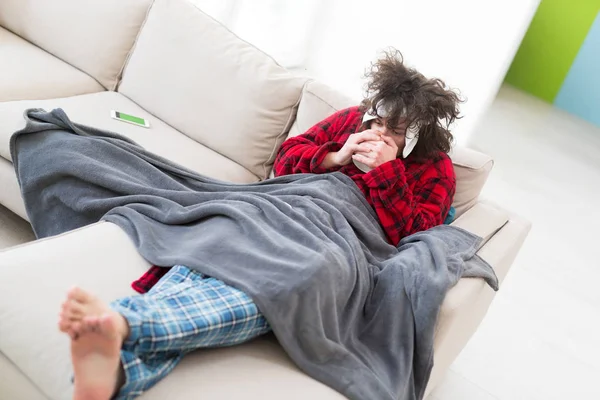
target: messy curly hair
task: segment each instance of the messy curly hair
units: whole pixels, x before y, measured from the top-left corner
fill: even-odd
[[[449,126],[460,117],[459,105],[462,101],[458,93],[447,87],[441,79],[429,79],[414,69],[408,67],[404,64],[402,54],[396,48],[385,51],[383,56],[371,65],[365,76],[368,80],[366,88],[366,98],[361,102],[360,110],[381,117],[378,113],[378,107],[381,103],[385,105],[388,128],[393,129],[405,118],[407,127],[417,126],[419,139],[412,154],[417,157],[433,157],[440,152],[449,153],[454,138],[449,130]]]

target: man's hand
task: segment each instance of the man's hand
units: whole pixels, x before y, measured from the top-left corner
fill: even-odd
[[[349,136],[346,142],[338,152],[330,152],[325,158],[322,164],[323,168],[330,168],[336,166],[341,166],[348,165],[352,159],[354,153],[367,152],[372,148],[366,145],[367,142],[383,142],[381,136],[372,130],[366,130],[361,132],[352,134]]]
[[[396,159],[398,151],[398,147],[392,139],[386,136],[381,136],[377,135],[381,138],[376,141],[369,141],[361,143],[361,149],[351,156],[353,159],[366,165],[372,168],[376,168],[385,163]]]

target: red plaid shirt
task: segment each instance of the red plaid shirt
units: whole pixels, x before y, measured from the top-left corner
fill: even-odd
[[[323,173],[339,171],[349,176],[364,194],[367,200],[376,212],[390,243],[396,245],[403,237],[442,224],[448,213],[454,196],[456,181],[452,163],[447,154],[441,152],[436,156],[429,159],[418,159],[410,156],[404,160],[399,158],[381,165],[367,173],[363,173],[352,163],[342,167],[325,169],[320,166],[328,152],[339,151],[350,135],[358,130],[362,123],[363,113],[359,112],[358,107],[352,107],[337,112],[314,126],[305,133],[287,140],[282,144],[274,164],[274,171],[277,176],[298,173]],[[146,291],[164,275],[166,268],[153,266],[145,275],[133,284],[134,289],[142,293]]]

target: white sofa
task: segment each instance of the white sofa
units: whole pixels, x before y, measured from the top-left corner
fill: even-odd
[[[358,103],[317,82],[292,75],[266,55],[184,0],[53,0],[4,0],[0,2],[0,176],[0,204],[27,220],[8,150],[9,136],[23,125],[22,110],[32,107],[51,108],[62,107],[74,121],[116,131],[137,141],[146,148],[198,172],[229,182],[254,182],[268,177],[277,148],[288,135],[297,135],[336,110]],[[109,223],[98,223],[66,234],[0,250],[0,400],[69,399],[71,392],[68,337],[57,330],[58,308],[68,288],[77,284],[99,294],[105,301],[134,293],[129,284],[149,267],[120,229]],[[307,399],[339,399],[343,397],[296,368],[271,336],[247,344],[231,348],[198,351],[186,358],[172,374],[141,398],[148,399]],[[455,203],[459,217],[454,223],[487,239],[478,253],[493,266],[502,282],[529,231],[529,223],[494,205],[477,199],[494,162],[488,156],[466,149],[455,149],[452,155],[458,179]],[[480,279],[464,279],[448,293],[440,314],[435,341],[435,365],[428,389],[429,393],[478,327],[495,293]],[[111,120],[109,110],[116,110],[147,118],[152,125],[149,130]]]

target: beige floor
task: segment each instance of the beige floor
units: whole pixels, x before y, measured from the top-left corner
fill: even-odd
[[[594,228],[600,224],[600,128],[592,126],[509,87],[504,87],[472,141],[472,146],[496,157],[496,166],[483,195],[533,220],[531,234],[478,331],[453,365],[442,385],[433,393],[429,400],[541,400],[600,399],[600,289],[600,263],[597,251],[598,235]],[[27,225],[0,207],[0,226],[20,232],[17,241],[0,236],[0,249],[34,238]]]
[[[485,196],[525,216],[534,223],[531,233],[480,328],[455,362],[443,384],[434,392],[430,400],[533,400],[600,399],[600,270],[599,235],[595,228],[600,226],[600,129],[510,87],[504,87],[469,145],[495,157],[496,165],[484,192]]]

